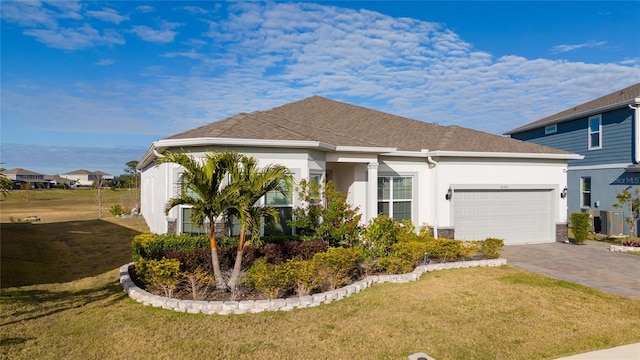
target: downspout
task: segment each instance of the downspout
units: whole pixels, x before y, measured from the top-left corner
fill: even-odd
[[[435,223],[433,227],[433,234],[434,238],[438,239],[438,226],[439,222],[438,211],[438,204],[437,200],[438,188],[438,172],[437,167],[439,163],[433,160],[431,156],[428,156],[427,159],[428,163],[432,165],[436,169],[435,172],[435,180],[434,184],[435,188],[434,195],[435,199],[434,203]]]
[[[635,165],[636,164],[640,163],[640,107],[629,104],[629,108],[633,109],[635,113],[634,116],[634,132],[635,148],[633,161]],[[636,105],[640,104],[640,98],[636,98]]]

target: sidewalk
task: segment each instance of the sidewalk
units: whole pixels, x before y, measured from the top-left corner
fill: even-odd
[[[609,349],[601,350],[580,354],[570,356],[557,359],[556,360],[640,360],[640,343],[625,345]]]

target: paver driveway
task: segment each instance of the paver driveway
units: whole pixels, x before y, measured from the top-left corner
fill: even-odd
[[[506,259],[508,265],[547,275],[629,297],[640,299],[640,256],[618,252],[612,252],[608,250],[610,244],[594,241],[586,241],[584,245],[579,245],[554,242],[556,243],[524,245],[510,245],[505,247],[501,256]]]

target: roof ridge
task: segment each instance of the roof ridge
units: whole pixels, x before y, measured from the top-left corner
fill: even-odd
[[[318,131],[323,132],[334,135],[351,138],[352,140],[356,140],[365,143],[367,143],[373,146],[382,146],[382,145],[372,142],[368,139],[361,139],[357,137],[349,136],[351,134],[345,134],[335,131],[333,131],[329,128],[318,126],[301,121],[297,121],[293,119],[286,117],[278,116],[268,112],[263,112],[263,114],[276,118],[284,120],[291,123],[309,128],[312,128]],[[297,132],[292,132],[302,136],[308,138],[308,136],[304,134]],[[319,96],[315,95],[313,97],[325,99]]]

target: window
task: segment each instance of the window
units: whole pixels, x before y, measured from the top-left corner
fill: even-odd
[[[552,124],[554,125],[549,125],[545,127],[545,135],[552,134],[557,132],[557,124]]]
[[[590,207],[591,205],[591,178],[589,177],[584,177],[582,178],[581,179],[581,207]]]
[[[401,221],[405,219],[411,220],[412,216],[412,177],[378,177],[378,213],[386,215],[397,221]]]
[[[589,150],[599,149],[602,148],[602,132],[601,115],[595,115],[597,116],[592,116],[588,118],[589,127],[588,131],[589,135]]]
[[[266,221],[264,228],[264,235],[281,234],[292,234],[292,228],[288,225],[288,221],[292,220],[293,198],[292,193],[283,194],[278,191],[269,191],[264,198],[264,204],[272,207],[276,209],[278,213],[279,221],[277,224],[272,220]]]
[[[181,219],[182,225],[182,233],[193,235],[197,235],[206,234],[204,225],[200,226],[194,225],[191,221],[191,208],[185,208],[181,208],[182,212],[182,221]]]

